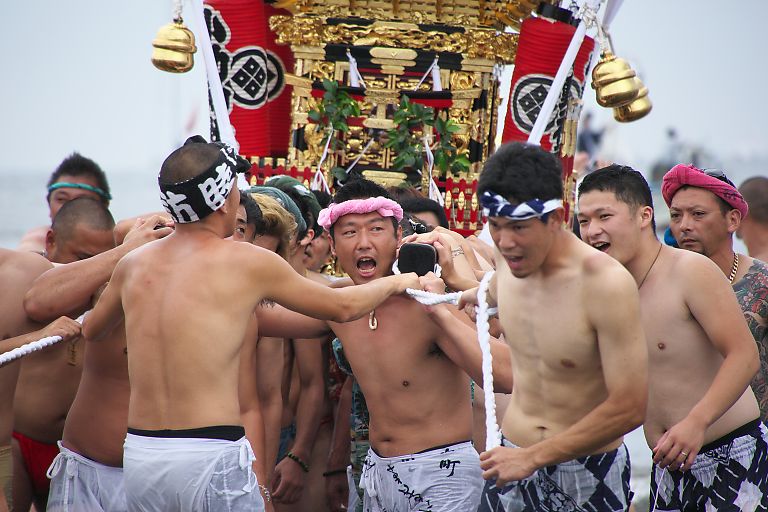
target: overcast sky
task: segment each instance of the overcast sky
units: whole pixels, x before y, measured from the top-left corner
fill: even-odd
[[[3,29],[0,33],[0,87],[3,121],[0,125],[0,175],[15,171],[36,172],[52,170],[63,157],[75,149],[97,160],[109,173],[125,172],[155,174],[163,158],[183,138],[185,125],[196,116],[200,130],[207,130],[207,108],[202,60],[198,52],[195,69],[184,76],[158,72],[150,63],[151,43],[159,26],[170,21],[173,2],[158,0],[101,1],[94,0],[6,2],[3,12]],[[596,106],[591,88],[585,94],[587,108],[596,112],[598,126],[606,122],[613,131],[611,148],[629,162],[644,165],[663,148],[666,128],[674,125],[684,140],[700,144],[729,161],[732,155],[768,155],[768,105],[767,100],[768,74],[763,53],[768,46],[768,1],[746,0],[730,3],[687,0],[626,0],[611,29],[617,54],[631,61],[650,90],[655,109],[646,119],[625,126],[612,122],[610,111]]]

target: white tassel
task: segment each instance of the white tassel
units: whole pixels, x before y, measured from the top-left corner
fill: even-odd
[[[345,51],[349,61],[349,71],[350,85],[353,87],[361,87],[366,88],[366,85],[362,76],[359,71],[356,60],[351,54],[350,50]]]
[[[438,57],[436,57],[431,70],[433,85],[433,91],[439,92],[443,90],[441,79],[441,73],[440,75],[441,70],[438,61]]]

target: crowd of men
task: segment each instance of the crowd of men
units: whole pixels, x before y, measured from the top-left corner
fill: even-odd
[[[615,163],[590,173],[579,183],[574,235],[565,217],[561,166],[554,156],[536,146],[508,143],[486,160],[477,191],[493,245],[450,231],[442,208],[413,189],[388,189],[362,178],[349,179],[332,197],[286,176],[272,177],[262,185],[239,191],[236,178],[251,165],[228,146],[196,136],[168,156],[159,171],[157,187],[163,210],[115,222],[108,208],[112,193],[99,165],[77,153],[64,160],[47,183],[51,225],[29,231],[18,250],[0,249],[0,354],[51,335],[62,341],[0,366],[0,511],[254,511],[626,511],[632,508],[631,467],[623,436],[642,424],[653,458],[650,510],[768,510],[768,266],[768,177],[750,178],[738,189],[723,173],[680,163],[664,176],[662,187],[676,248],[658,240],[651,190],[641,172]],[[491,271],[487,303],[499,309],[489,328],[501,445],[486,451],[482,358],[475,322],[478,283]],[[412,241],[434,247],[441,275],[396,272],[399,247]],[[460,304],[421,305],[406,292],[412,288],[439,294],[461,290]],[[734,252],[733,235],[744,239],[749,255]]]

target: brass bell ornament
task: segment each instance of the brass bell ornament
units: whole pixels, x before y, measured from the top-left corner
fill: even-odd
[[[627,105],[615,108],[613,110],[614,120],[621,122],[631,122],[640,119],[649,113],[652,109],[652,104],[648,96],[648,89],[644,85],[640,90],[638,97],[633,101]]]
[[[194,34],[183,24],[182,18],[178,17],[173,22],[163,26],[159,30],[153,42],[152,62],[155,67],[163,71],[175,73],[183,73],[189,71],[194,65],[193,55],[196,51]]]
[[[637,98],[643,85],[636,77],[636,73],[624,59],[618,58],[609,51],[605,51],[602,55],[600,62],[595,67],[592,74],[592,86],[595,90],[597,103],[603,107],[616,108],[629,104]]]

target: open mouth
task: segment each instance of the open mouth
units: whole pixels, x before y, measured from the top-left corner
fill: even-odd
[[[376,270],[377,265],[376,261],[372,258],[368,257],[363,257],[357,260],[357,268],[360,275],[364,277],[369,277],[373,276]]]
[[[601,242],[595,242],[591,244],[594,248],[603,252],[606,252],[609,248],[611,243],[599,241]]]

